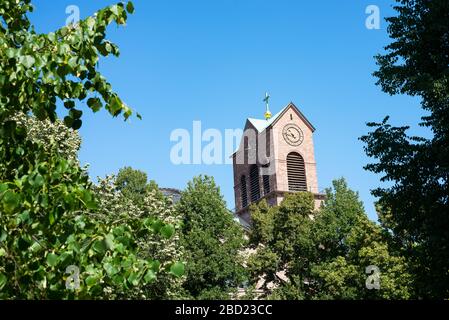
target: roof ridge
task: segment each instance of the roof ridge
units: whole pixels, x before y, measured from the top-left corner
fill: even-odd
[[[283,113],[285,109],[289,107],[292,103],[290,103],[285,106],[271,118],[267,120],[267,119],[247,118],[247,120],[251,122],[253,125],[258,131],[260,133],[262,132],[269,126]],[[259,125],[253,122],[262,122],[263,122],[263,125]]]

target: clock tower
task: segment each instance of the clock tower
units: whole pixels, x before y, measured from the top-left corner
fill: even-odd
[[[247,118],[243,136],[238,149],[233,155],[234,186],[236,214],[242,219],[250,223],[249,204],[265,199],[270,206],[279,205],[286,194],[291,193],[308,191],[314,194],[316,209],[324,199],[324,195],[319,193],[313,139],[314,127],[294,104],[290,103],[272,117],[268,105],[268,93],[264,101],[267,105],[264,119]]]

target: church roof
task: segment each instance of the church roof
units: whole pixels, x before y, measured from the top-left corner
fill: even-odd
[[[315,128],[295,105],[291,102],[282,109],[276,114],[274,116],[267,120],[261,119],[249,118],[247,119],[256,129],[260,133],[273,124],[278,120],[289,107],[293,107],[298,113],[299,115],[304,121],[311,129],[313,131],[315,131]]]
[[[269,119],[268,120],[262,119],[249,118],[247,119],[258,131],[260,133],[262,132],[276,120],[283,112],[288,106],[286,106],[279,112],[273,116]]]
[[[315,128],[298,108],[291,102],[283,108],[271,118],[267,120],[263,119],[249,118],[247,118],[248,123],[249,122],[255,127],[259,134],[263,132],[266,129],[275,123],[286,111],[290,107],[294,108],[294,109],[305,123],[308,127],[309,126],[313,133],[315,130]],[[239,149],[239,147],[234,151],[230,157],[232,157]]]

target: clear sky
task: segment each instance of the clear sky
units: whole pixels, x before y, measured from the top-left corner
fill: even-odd
[[[314,138],[320,190],[330,186],[334,178],[345,177],[352,189],[358,191],[371,218],[376,219],[370,189],[379,186],[379,177],[362,169],[370,161],[363,152],[363,144],[357,139],[367,132],[366,121],[381,121],[386,114],[391,115],[393,124],[413,124],[412,133],[424,133],[417,125],[422,114],[417,100],[407,97],[391,97],[381,92],[371,74],[376,68],[374,57],[389,41],[386,31],[387,24],[382,20],[380,30],[369,30],[365,27],[366,7],[372,4],[379,6],[382,18],[391,15],[393,1],[381,0],[325,0],[315,1],[280,0],[135,0],[135,14],[130,17],[125,28],[109,27],[109,38],[120,46],[121,58],[106,58],[100,64],[100,70],[108,79],[124,101],[143,116],[143,120],[133,119],[127,122],[109,116],[105,110],[95,115],[85,108],[84,122],[81,132],[83,143],[80,155],[82,163],[89,163],[91,178],[116,172],[125,165],[143,170],[161,186],[183,189],[192,177],[199,174],[214,175],[230,209],[234,208],[232,165],[173,165],[170,160],[170,150],[175,143],[169,140],[173,129],[182,128],[192,131],[192,121],[201,120],[203,130],[208,128],[225,129],[242,128],[247,117],[263,118],[264,109],[263,98],[266,90],[271,93],[271,112],[275,113],[292,100],[317,129]],[[73,4],[79,7],[82,19],[108,4],[114,4],[115,0],[34,0],[35,10],[31,17],[38,32],[49,32],[64,25],[67,17],[66,7]]]

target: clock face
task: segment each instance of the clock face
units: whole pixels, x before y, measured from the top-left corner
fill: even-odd
[[[287,143],[293,146],[298,146],[302,143],[304,139],[304,135],[302,131],[297,125],[293,124],[287,124],[283,129],[282,133],[284,138]]]

